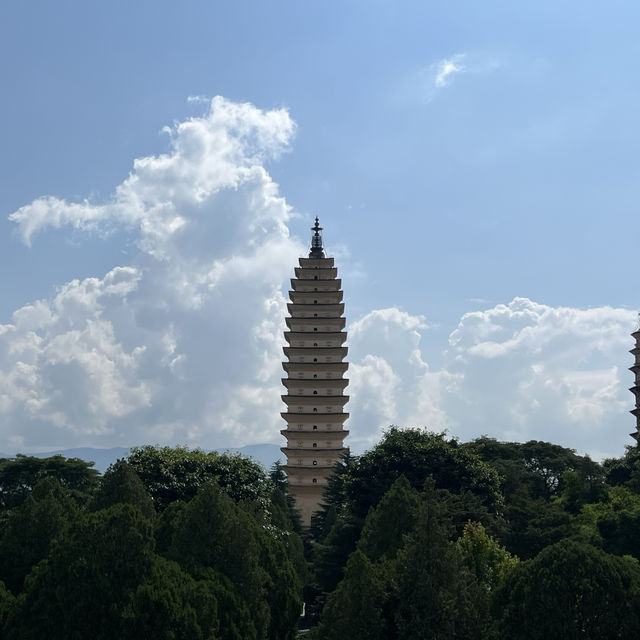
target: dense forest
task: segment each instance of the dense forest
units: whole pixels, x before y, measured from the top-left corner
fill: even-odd
[[[623,457],[598,463],[567,448],[545,442],[507,443],[485,437],[466,443],[422,430],[390,428],[375,447],[360,456],[346,456],[338,466],[310,529],[303,531],[287,496],[286,477],[277,464],[267,473],[249,458],[180,448],[140,446],[100,476],[88,462],[56,456],[42,459],[22,455],[0,461],[0,624],[2,638],[284,640],[297,637],[303,600],[309,638],[317,640],[493,639],[640,638],[640,449],[631,446]]]

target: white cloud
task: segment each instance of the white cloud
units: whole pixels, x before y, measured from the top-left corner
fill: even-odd
[[[442,368],[433,372],[424,361],[420,343],[425,326],[422,318],[412,317],[396,309],[370,313],[353,324],[352,373],[353,399],[349,406],[352,431],[364,445],[375,441],[382,427],[392,423],[442,429],[465,440],[484,434],[507,440],[541,439],[559,443],[597,456],[618,455],[630,441],[627,435],[633,428],[633,419],[627,414],[633,400],[628,391],[632,379],[626,369],[630,362],[628,352],[635,314],[629,310],[604,307],[585,309],[546,306],[524,298],[516,298],[511,303],[464,315],[450,337]],[[374,402],[375,412],[367,411]]]
[[[464,71],[465,67],[462,63],[465,58],[465,54],[458,54],[448,58],[444,59],[432,64],[432,68],[435,74],[434,81],[435,87],[440,88],[447,86],[451,83],[453,75]]]
[[[69,281],[49,300],[41,300],[17,310],[8,325],[0,326],[0,411],[3,423],[0,450],[17,442],[26,449],[84,445],[107,446],[163,441],[213,447],[279,439],[280,419],[279,381],[285,300],[280,290],[304,249],[288,232],[290,209],[263,164],[288,149],[296,127],[285,110],[262,111],[249,104],[238,104],[216,97],[205,114],[171,126],[169,148],[163,155],[136,159],[131,173],[106,203],[71,203],[48,195],[22,207],[10,216],[27,245],[49,228],[72,228],[85,231],[127,228],[139,249],[132,263],[116,267],[103,277]],[[240,406],[235,422],[228,417]]]
[[[37,199],[10,215],[26,244],[51,227],[104,231],[127,228],[139,250],[129,264],[114,266],[104,277],[77,279],[62,285],[51,299],[38,300],[15,311],[10,322],[0,327],[0,450],[29,450],[88,445],[109,446],[161,442],[217,447],[281,440],[281,363],[286,302],[281,290],[306,247],[288,233],[290,209],[263,164],[288,148],[296,127],[285,110],[266,111],[215,97],[205,114],[172,125],[166,154],[136,160],[132,171],[108,201],[69,203],[52,196]],[[632,428],[628,347],[635,313],[624,309],[551,307],[523,298],[464,315],[450,335],[441,368],[430,367],[423,353],[423,337],[429,329],[424,317],[393,308],[373,310],[349,326],[350,444],[357,451],[373,443],[388,424],[424,426],[468,439],[484,433],[503,439],[546,439],[596,454],[620,454]]]

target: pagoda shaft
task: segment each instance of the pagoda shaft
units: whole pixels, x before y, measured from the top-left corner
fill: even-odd
[[[629,389],[635,395],[635,408],[631,412],[636,418],[636,431],[630,434],[638,443],[640,446],[640,327],[638,330],[631,334],[635,341],[635,346],[630,352],[635,358],[633,366],[629,368],[634,374],[634,386]]]
[[[349,415],[344,409],[349,397],[344,393],[349,381],[343,377],[349,365],[343,361],[347,354],[345,324],[343,315],[342,293],[333,258],[325,258],[317,219],[309,258],[300,258],[291,283],[289,315],[286,320],[288,330],[283,334],[288,345],[283,348],[287,360],[282,363],[287,376],[282,380],[287,392],[282,398],[287,408],[282,414],[287,426],[281,432],[288,444],[281,449],[285,455],[289,492],[295,499],[296,506],[306,527],[310,524],[312,514],[319,509],[322,496],[335,465],[348,450],[343,443],[348,433],[343,426]]]

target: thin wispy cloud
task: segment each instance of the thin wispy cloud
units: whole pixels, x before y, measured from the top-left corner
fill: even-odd
[[[452,57],[441,60],[431,65],[432,69],[435,73],[434,84],[435,87],[440,88],[447,86],[451,83],[454,75],[465,71],[466,68],[463,62],[467,54],[457,54]]]
[[[493,72],[504,65],[493,56],[488,57],[484,54],[472,53],[458,53],[436,61],[423,68],[420,73],[421,79],[420,84],[424,99],[429,103],[442,91],[451,86],[457,76],[468,75],[485,75]]]

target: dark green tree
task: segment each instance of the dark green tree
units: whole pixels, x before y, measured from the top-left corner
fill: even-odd
[[[610,553],[618,555],[632,555],[640,560],[640,495],[623,486],[616,486],[609,489],[606,501],[584,505],[578,519],[580,526],[580,533],[586,541]]]
[[[123,613],[123,633],[126,638],[152,638],[156,640],[191,640],[219,638],[218,602],[216,595],[216,585],[204,580],[197,581],[181,570],[178,564],[161,558],[156,558],[151,567],[151,573],[144,582],[137,587]]]
[[[532,558],[545,547],[574,534],[573,517],[584,503],[602,499],[606,494],[603,468],[586,456],[579,456],[573,450],[549,443],[537,441],[530,441],[526,443],[502,442],[483,436],[464,446],[469,448],[499,472],[504,499],[504,526],[491,531],[513,553],[522,558]]]
[[[2,630],[15,605],[15,598],[11,592],[6,587],[2,581],[0,581],[0,638],[2,635]]]
[[[626,446],[625,454],[620,458],[608,459],[604,461],[603,465],[608,484],[615,486],[623,486],[636,493],[640,493],[640,445]]]
[[[473,575],[466,567],[461,554],[455,544],[448,540],[453,530],[446,516],[446,502],[442,501],[443,495],[427,485],[414,530],[406,537],[404,547],[398,554],[396,564],[397,583],[395,617],[398,640],[480,639],[486,637],[489,625],[489,617],[482,591]]]
[[[125,612],[138,586],[150,576],[154,560],[152,527],[150,521],[142,515],[138,509],[129,505],[117,505],[76,520],[62,537],[57,538],[47,559],[36,566],[26,580],[25,592],[18,601],[17,616],[8,623],[7,638],[48,638],[53,639],[93,638],[100,640],[110,638],[126,638]]]
[[[8,458],[0,459],[0,510],[13,508],[20,505],[27,497],[39,481],[45,477],[54,477],[70,496],[82,503],[88,499],[98,482],[99,472],[92,468],[93,463],[76,458],[65,458],[60,455],[44,458],[40,458],[19,454],[14,458]]]
[[[496,592],[493,606],[500,638],[517,638],[523,640],[547,640],[552,637],[567,640],[591,640],[636,639],[640,634],[640,567],[636,561],[611,555],[587,545],[570,540],[564,540],[545,549],[534,559],[519,563],[508,575],[502,586]]]
[[[364,524],[359,542],[358,547],[371,561],[375,562],[383,558],[394,559],[403,542],[403,536],[414,528],[421,501],[420,494],[410,486],[409,482],[404,476],[400,476],[382,498],[376,507],[371,507]]]
[[[270,623],[270,613],[267,601],[266,588],[269,576],[260,563],[260,547],[258,539],[258,526],[254,518],[235,503],[233,499],[213,483],[201,487],[200,492],[182,509],[173,539],[171,554],[180,564],[196,578],[203,576],[203,569],[213,571],[215,576],[221,576],[223,584],[229,585],[228,590],[232,602],[220,607],[222,637],[231,639],[256,640],[265,637]]]
[[[24,580],[34,565],[47,556],[52,542],[59,535],[76,519],[78,512],[74,502],[67,495],[56,478],[45,476],[38,482],[22,504],[10,511],[0,538],[0,577],[14,594],[18,594],[22,591]]]
[[[346,566],[344,578],[333,593],[329,597],[323,610],[321,623],[311,636],[320,640],[390,640],[384,614],[384,610],[388,596],[386,585],[388,576],[382,568],[373,564],[361,550],[357,549],[350,557]]]
[[[145,516],[151,518],[155,513],[153,502],[144,485],[135,471],[125,460],[119,460],[109,467],[100,481],[99,487],[90,504],[92,510],[107,508],[116,504],[129,504],[137,506]]]
[[[362,455],[350,469],[344,480],[344,495],[354,514],[364,518],[371,506],[375,506],[395,481],[403,474],[413,488],[421,490],[427,478],[432,477],[437,488],[460,494],[466,492],[479,496],[489,513],[495,513],[502,508],[502,498],[499,477],[494,468],[483,462],[476,454],[453,439],[447,441],[443,434],[437,434],[417,429],[403,429],[391,427],[376,446]]]

